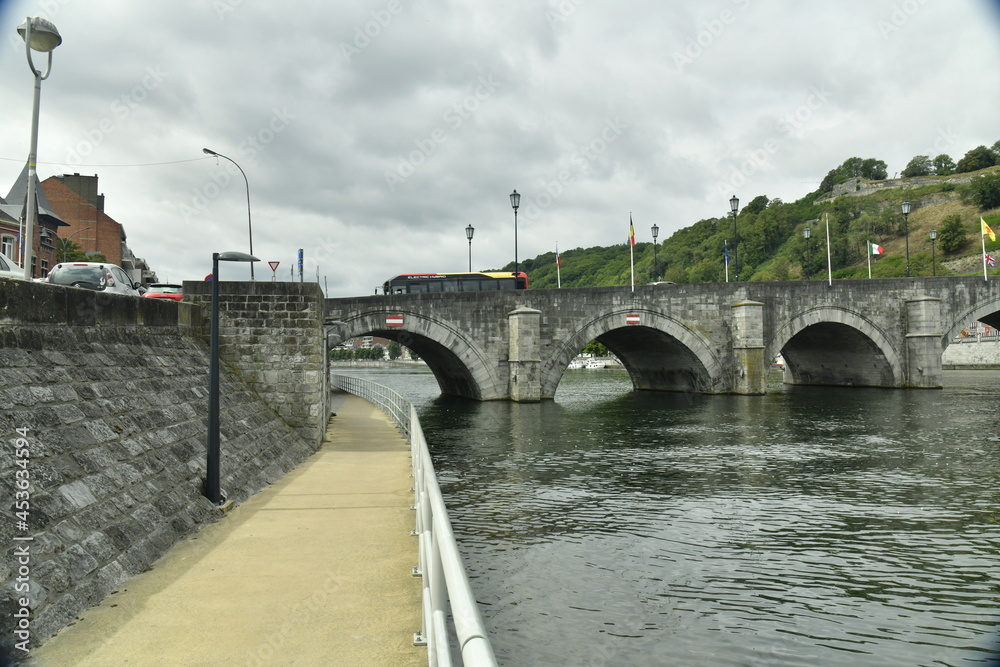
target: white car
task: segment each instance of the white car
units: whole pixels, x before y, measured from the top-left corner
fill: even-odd
[[[48,283],[137,296],[141,295],[140,284],[133,282],[122,268],[114,264],[103,262],[66,262],[57,264],[52,268],[48,275]]]
[[[10,259],[4,255],[0,255],[0,277],[20,280],[24,280],[24,270],[16,264]]]

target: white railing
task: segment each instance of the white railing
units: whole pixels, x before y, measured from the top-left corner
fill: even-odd
[[[428,664],[432,667],[448,667],[452,665],[451,652],[452,638],[449,634],[448,612],[450,608],[456,646],[460,651],[463,665],[470,667],[495,667],[497,662],[479,612],[453,532],[421,426],[414,406],[392,390],[364,379],[341,375],[331,375],[331,383],[338,388],[365,399],[383,410],[407,436],[410,444],[414,482],[416,521],[415,535],[419,537],[418,562],[413,574],[422,576],[422,629],[414,637],[414,644],[426,644],[428,648]]]

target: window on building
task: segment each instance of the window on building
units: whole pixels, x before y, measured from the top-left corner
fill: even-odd
[[[13,260],[14,256],[16,244],[16,237],[9,235],[2,235],[0,238],[0,253]]]

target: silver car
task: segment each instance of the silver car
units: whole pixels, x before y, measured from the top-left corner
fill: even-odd
[[[139,283],[134,283],[122,268],[114,264],[94,262],[68,262],[55,265],[48,274],[48,283],[137,296],[141,295]]]
[[[10,259],[4,255],[0,255],[0,277],[13,279],[24,280],[24,274],[23,269],[16,264]]]

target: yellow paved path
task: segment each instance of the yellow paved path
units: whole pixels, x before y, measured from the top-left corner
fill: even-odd
[[[409,534],[414,525],[408,446],[386,416],[364,400],[345,394],[327,433],[327,442],[305,463],[216,522],[179,543],[146,572],[127,581],[118,591],[30,654],[37,666],[156,666],[293,665],[384,667],[427,665],[426,648],[412,646],[413,633],[420,630],[420,579],[410,575],[417,558],[417,539]]]

